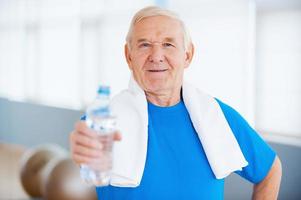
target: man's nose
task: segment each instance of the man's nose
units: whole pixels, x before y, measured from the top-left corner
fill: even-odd
[[[161,47],[159,46],[161,45],[153,45],[153,46],[150,53],[149,57],[149,61],[152,62],[156,63],[159,62],[163,62],[164,60],[164,53]]]

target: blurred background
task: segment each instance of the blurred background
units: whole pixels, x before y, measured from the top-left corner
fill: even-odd
[[[16,182],[18,178],[18,159],[12,159],[13,155],[7,158],[3,145],[17,145],[21,148],[29,148],[46,143],[54,143],[68,149],[68,136],[74,124],[80,117],[89,103],[95,98],[97,88],[99,84],[107,84],[111,86],[113,95],[127,87],[130,74],[122,52],[131,18],[135,12],[145,6],[156,5],[176,11],[185,22],[190,32],[195,48],[195,55],[191,66],[186,70],[185,79],[210,94],[220,99],[238,110],[261,135],[276,151],[282,161],[283,169],[283,179],[279,199],[301,199],[301,192],[299,188],[301,177],[301,97],[301,0],[172,0],[51,0],[0,0],[0,146],[0,177],[0,199],[19,199],[27,196]],[[243,181],[234,174],[226,179],[225,199],[250,199],[252,185]]]

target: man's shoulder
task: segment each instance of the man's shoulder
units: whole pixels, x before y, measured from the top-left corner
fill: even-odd
[[[237,123],[242,122],[246,123],[246,122],[242,115],[235,109],[231,106],[219,99],[215,97],[214,98],[218,103],[226,118],[229,124],[231,124],[235,122]]]
[[[218,98],[216,97],[213,98],[217,101],[217,102],[224,113],[226,115],[237,113],[237,111],[232,107]]]

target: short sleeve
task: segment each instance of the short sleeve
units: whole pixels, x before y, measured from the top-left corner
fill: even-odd
[[[263,180],[268,173],[274,161],[276,154],[272,148],[261,138],[258,134],[246,121],[238,112],[229,106],[217,99],[217,101],[221,108],[230,127],[238,142],[243,154],[248,162],[248,165],[241,170],[243,171],[236,171],[235,173],[255,184],[256,184]]]

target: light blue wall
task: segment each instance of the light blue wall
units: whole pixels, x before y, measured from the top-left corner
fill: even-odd
[[[66,148],[69,148],[68,139],[69,141],[69,132],[73,130],[74,122],[79,119],[82,114],[81,112],[72,110],[57,108],[25,103],[15,102],[11,102],[5,99],[0,98],[0,141],[11,143],[16,143],[25,145],[30,147],[31,146],[38,145],[42,143],[56,143]]]
[[[73,130],[74,122],[78,120],[82,114],[82,112],[71,110],[50,107],[25,103],[13,102],[0,98],[0,141],[2,142],[23,144],[29,147],[45,143],[56,143],[66,148],[69,148],[68,140],[70,131]],[[300,188],[301,182],[301,172],[300,168],[301,164],[301,148],[292,146],[270,143],[270,144],[282,160],[283,170],[283,176],[279,200],[301,200],[301,192]],[[226,179],[225,190],[225,200],[240,200],[251,199],[252,185],[238,176],[234,174]]]

